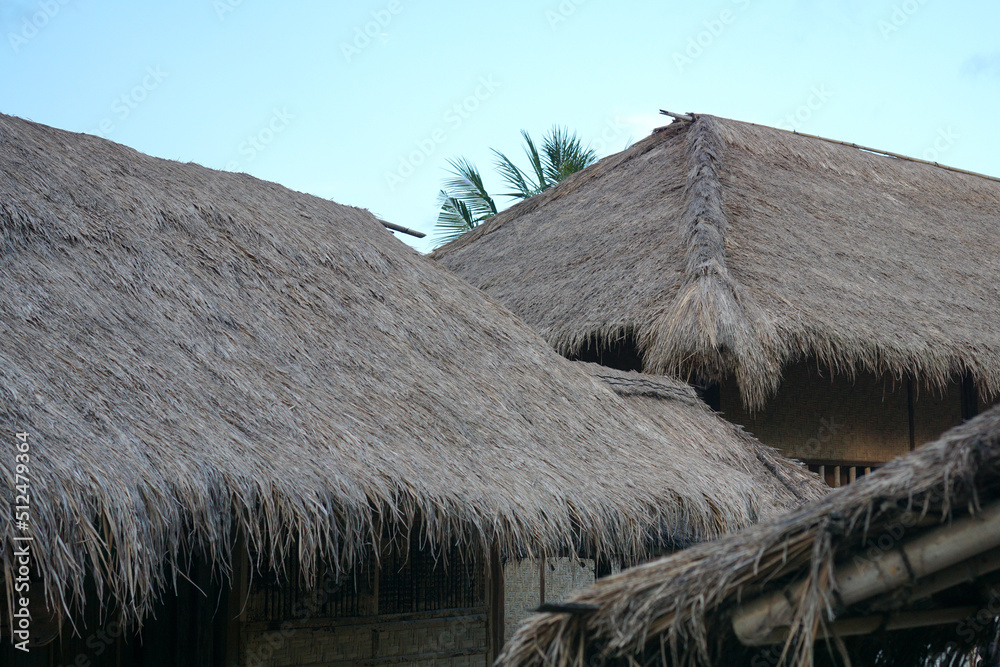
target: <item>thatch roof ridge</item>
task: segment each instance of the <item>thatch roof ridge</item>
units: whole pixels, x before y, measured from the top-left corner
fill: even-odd
[[[422,532],[431,545],[545,553],[590,548],[636,558],[666,532],[691,540],[710,538],[793,503],[795,494],[765,499],[764,467],[721,473],[735,484],[717,490],[717,477],[688,475],[691,460],[702,455],[687,446],[717,428],[694,413],[683,428],[651,419],[553,351],[517,318],[465,282],[395,239],[371,213],[245,176],[154,158],[110,142],[0,115],[0,406],[2,432],[28,431],[33,439],[35,561],[53,605],[83,604],[83,582],[92,575],[103,595],[137,618],[194,552],[202,552],[225,574],[235,534],[241,532],[262,566],[279,568],[286,557],[298,558],[307,577],[323,559],[343,568],[357,561],[386,527]],[[3,515],[0,536],[9,547],[16,531],[10,516]],[[12,477],[13,457],[0,459],[0,472]],[[714,459],[694,465],[718,475]]]
[[[688,174],[683,196],[684,206],[681,216],[680,232],[684,248],[684,278],[679,290],[656,323],[644,332],[640,341],[650,361],[648,371],[677,375],[689,374],[692,367],[733,368],[748,403],[759,403],[776,388],[780,377],[780,364],[771,351],[776,345],[776,335],[765,315],[747,292],[729,272],[726,261],[726,247],[729,224],[722,203],[722,187],[719,176],[722,141],[718,124],[712,117],[706,117],[687,130],[684,171]]]
[[[576,175],[576,180],[552,187],[538,204],[514,206],[486,223],[486,229],[438,249],[432,256],[510,307],[561,353],[571,357],[594,345],[633,339],[646,371],[708,381],[735,378],[748,406],[759,406],[777,385],[784,366],[811,356],[841,374],[869,371],[918,378],[937,389],[966,373],[974,378],[985,397],[1000,394],[1000,338],[986,320],[999,317],[1000,252],[994,233],[1000,208],[998,179],[874,153],[841,142],[699,114],[693,121],[680,121]]]
[[[654,664],[691,665],[738,664],[812,664],[811,648],[829,608],[838,606],[829,579],[833,564],[852,559],[852,554],[887,551],[879,540],[890,533],[894,544],[899,544],[901,527],[945,525],[960,515],[978,515],[983,507],[1000,499],[1000,415],[999,406],[947,432],[941,438],[824,497],[774,519],[601,580],[567,599],[567,608],[576,605],[580,613],[546,612],[530,617],[507,646],[498,664],[559,666],[631,664],[627,658],[663,652],[670,660]],[[808,584],[785,649],[740,649],[730,624],[733,610],[764,590],[773,591],[804,577]],[[917,664],[914,659],[946,653],[951,636],[939,637],[926,632],[908,645],[904,640],[878,664]]]

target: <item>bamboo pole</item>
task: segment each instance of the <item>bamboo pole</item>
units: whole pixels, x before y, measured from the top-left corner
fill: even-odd
[[[380,220],[381,224],[388,229],[413,236],[417,238],[424,238],[427,234],[421,232],[385,221]]]
[[[966,607],[912,611],[844,619],[822,627],[817,632],[816,639],[824,639],[832,637],[843,637],[870,634],[879,630],[890,631],[952,624],[957,623],[977,613],[980,608],[975,606],[964,606]],[[770,635],[762,639],[760,645],[781,643],[787,640],[789,632],[788,627],[778,629]]]
[[[995,503],[980,513],[931,530],[872,559],[857,559],[836,568],[833,574],[835,590],[841,604],[846,607],[939,572],[973,557],[1000,546],[1000,503]],[[803,580],[740,606],[734,613],[732,623],[735,634],[744,645],[753,646],[760,645],[782,627],[790,626],[795,610],[791,600],[802,600],[809,587],[809,580]]]
[[[1000,178],[980,173],[949,166],[939,163],[885,150],[873,148],[846,141],[837,140],[792,130],[780,130],[800,136],[820,140],[825,142],[849,147],[870,153],[922,164],[933,166],[950,171],[982,178],[994,181],[1000,181]],[[739,121],[745,124],[774,130],[775,128],[761,124]]]
[[[1000,569],[1000,548],[989,551],[929,576],[914,586],[908,598],[908,602],[917,601],[961,584],[968,583]]]

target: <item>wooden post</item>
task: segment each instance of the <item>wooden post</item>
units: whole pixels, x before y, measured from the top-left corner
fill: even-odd
[[[909,444],[910,451],[915,450],[915,394],[913,382],[912,378],[907,378],[907,396],[908,418]]]
[[[488,621],[488,630],[490,658],[489,663],[492,664],[500,654],[505,641],[504,575],[503,566],[499,545],[495,545],[490,549],[488,569],[488,602],[489,606]]]
[[[231,556],[232,561],[231,570],[230,590],[225,608],[225,653],[223,663],[226,667],[238,667],[243,662],[241,654],[243,647],[241,632],[241,616],[249,594],[248,586],[249,574],[249,556],[242,529],[235,527],[236,537]]]
[[[215,663],[214,656],[215,652],[214,643],[215,636],[214,629],[216,607],[218,603],[218,596],[222,592],[212,583],[211,567],[204,556],[199,554],[192,564],[190,585],[194,590],[190,598],[193,608],[189,610],[194,627],[192,632],[196,655],[189,664],[193,667],[210,667]]]
[[[961,391],[961,416],[964,421],[972,418],[979,414],[979,409],[978,390],[974,380],[970,373],[965,373],[962,378]]]
[[[546,574],[545,570],[546,564],[546,559],[544,555],[539,558],[539,606],[544,605],[546,600]]]

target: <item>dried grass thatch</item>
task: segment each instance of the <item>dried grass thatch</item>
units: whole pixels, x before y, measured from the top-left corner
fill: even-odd
[[[308,577],[321,559],[347,567],[385,531],[419,530],[429,544],[555,552],[590,547],[636,558],[663,532],[700,540],[747,524],[793,499],[794,488],[773,499],[766,469],[725,469],[699,460],[698,446],[728,448],[731,442],[698,442],[714,429],[690,421],[651,421],[571,363],[560,358],[519,320],[460,279],[395,240],[371,214],[248,177],[149,157],[95,137],[65,132],[0,115],[0,430],[5,448],[17,430],[30,433],[34,557],[50,603],[62,611],[83,603],[86,578],[127,616],[138,620],[193,552],[203,553],[225,574],[237,531],[266,569],[294,557]],[[10,596],[14,527],[9,513],[1,513],[4,577]],[[12,500],[14,457],[9,448],[0,458],[4,500]],[[804,473],[797,480],[803,499],[814,492]]]
[[[623,339],[635,340],[645,371],[713,380],[736,378],[747,406],[758,407],[776,389],[785,365],[811,355],[840,373],[861,369],[922,378],[933,387],[968,372],[986,397],[1000,393],[1000,262],[1000,181],[821,139],[704,115],[676,123],[499,215],[458,240],[435,251],[434,257],[511,308],[564,355],[575,356],[592,344],[607,350]]]
[[[683,432],[685,449],[691,457],[687,473],[698,478],[710,479],[721,471],[725,471],[726,482],[719,484],[718,491],[747,499],[746,512],[757,521],[773,517],[799,506],[806,498],[814,499],[828,492],[829,488],[816,477],[807,472],[803,464],[786,458],[746,433],[741,426],[735,425],[717,416],[696,394],[691,386],[672,378],[617,370],[596,364],[576,362],[586,372],[601,381],[626,400],[630,407],[643,414],[666,433]]]
[[[1000,494],[1000,406],[946,433],[938,440],[889,463],[876,472],[784,516],[609,577],[572,596],[566,604],[578,613],[550,612],[531,616],[508,645],[498,664],[553,667],[613,665],[810,665],[818,663],[873,665],[961,664],[970,646],[993,634],[1000,600],[997,576],[973,558],[962,563],[960,576],[939,576],[921,589],[911,581],[873,599],[845,607],[833,571],[840,566],[877,562],[917,536],[939,534],[965,515],[995,514]],[[800,594],[789,596],[796,614],[786,643],[768,647],[745,648],[736,639],[731,621],[735,612],[765,593],[780,591],[791,582],[805,582]],[[862,617],[901,611],[926,611],[939,619],[948,605],[972,605],[979,612],[947,627],[848,637],[828,643],[818,638],[832,617]],[[1000,536],[992,532],[974,537],[983,543],[1000,541]],[[919,597],[916,592],[939,589],[932,596]],[[998,566],[996,549],[992,550],[992,568]]]

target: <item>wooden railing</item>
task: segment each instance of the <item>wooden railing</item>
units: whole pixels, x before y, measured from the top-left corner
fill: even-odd
[[[805,462],[809,470],[817,474],[830,486],[836,488],[853,482],[875,470],[880,464],[837,461],[826,461],[806,460]]]

